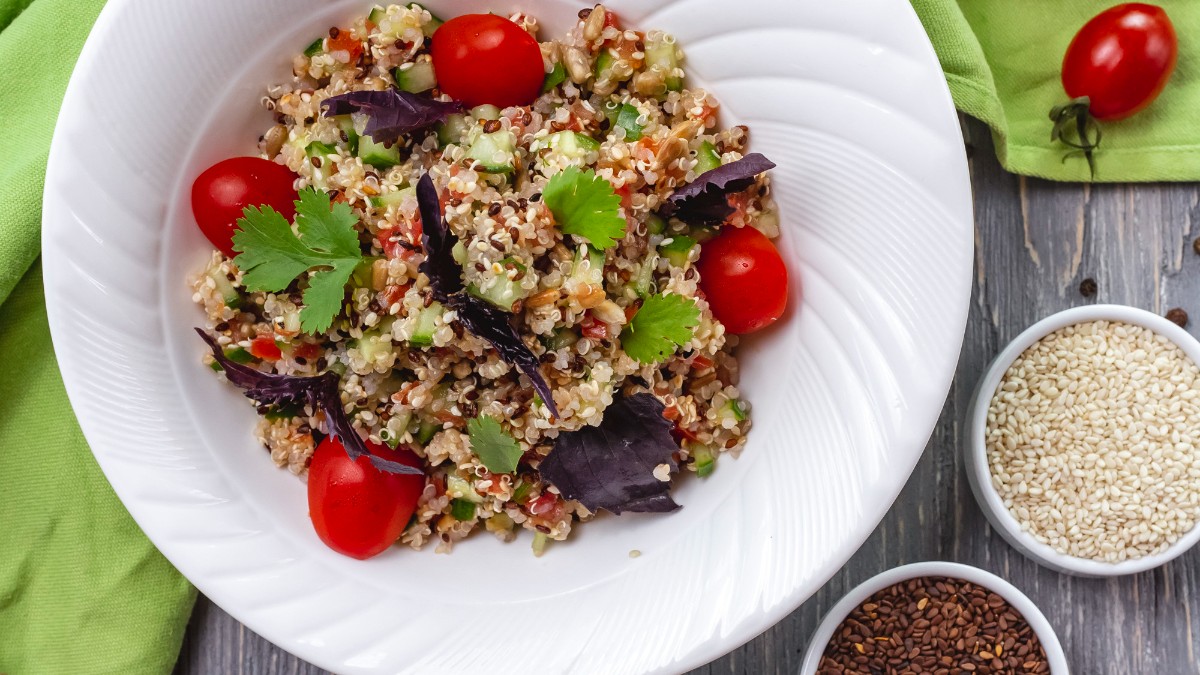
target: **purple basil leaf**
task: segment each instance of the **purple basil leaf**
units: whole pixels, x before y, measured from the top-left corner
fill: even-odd
[[[340,380],[336,373],[328,372],[322,375],[309,377],[266,373],[228,359],[215,339],[199,328],[194,329],[207,344],[216,360],[223,368],[229,381],[241,389],[247,397],[261,404],[270,405],[290,404],[299,406],[308,405],[325,412],[331,434],[339,438],[351,459],[356,460],[359,456],[367,455],[370,462],[380,470],[395,473],[425,475],[422,470],[378,457],[371,453],[363,440],[351,424],[342,407],[339,390]]]
[[[553,415],[559,416],[551,391],[540,371],[540,361],[524,343],[511,323],[511,315],[489,303],[465,292],[462,280],[462,268],[452,257],[452,250],[458,239],[450,230],[443,217],[436,189],[428,173],[418,181],[416,190],[422,224],[422,242],[426,259],[419,265],[419,270],[429,278],[432,296],[457,311],[459,320],[467,330],[489,343],[499,354],[502,359],[526,375]]]
[[[580,501],[590,512],[604,509],[618,515],[624,512],[668,512],[680,508],[669,495],[669,484],[655,478],[653,470],[665,462],[675,471],[673,453],[679,448],[670,432],[672,424],[662,416],[664,406],[654,395],[645,393],[617,399],[606,409],[601,425],[559,434],[554,448],[539,466],[541,476],[555,486],[565,498]]]
[[[423,96],[392,88],[382,91],[367,90],[351,92],[326,99],[321,105],[327,115],[344,115],[358,112],[369,116],[364,133],[378,143],[394,144],[402,134],[425,128],[442,121],[451,114],[465,111],[464,105],[459,101],[443,102]]]
[[[490,344],[504,361],[515,367],[530,379],[535,390],[553,415],[559,416],[551,390],[541,372],[539,359],[524,343],[511,323],[511,314],[503,311],[487,301],[465,292],[461,292],[449,297],[449,306],[457,311],[459,320],[467,330]]]
[[[719,225],[732,215],[734,209],[726,202],[727,195],[743,191],[750,186],[758,175],[777,166],[759,153],[751,153],[737,160],[703,173],[694,180],[675,191],[668,199],[663,212],[689,224],[698,226]]]
[[[452,256],[452,250],[458,239],[450,230],[443,217],[437,191],[430,176],[427,172],[418,182],[416,192],[422,224],[422,243],[426,258],[419,266],[419,271],[429,277],[433,298],[441,302],[447,302],[449,296],[463,289],[462,276],[462,269]]]

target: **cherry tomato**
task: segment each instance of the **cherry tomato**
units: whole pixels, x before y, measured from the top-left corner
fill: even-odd
[[[788,273],[779,252],[767,237],[752,227],[727,227],[714,238],[702,244],[700,258],[697,265],[700,276],[700,286],[717,320],[723,324],[727,332],[739,335],[761,329],[777,320],[786,309],[788,290]]]
[[[279,347],[272,338],[263,336],[254,338],[251,342],[249,352],[257,358],[268,361],[279,361],[282,357],[282,353]]]
[[[313,454],[308,477],[308,498],[310,515],[315,531],[324,543],[337,552],[360,560],[372,557],[384,551],[398,539],[412,515],[425,485],[425,476],[383,472],[375,468],[365,456],[352,461],[341,442],[330,435],[322,441]],[[416,467],[422,467],[421,460],[408,449],[392,449],[376,444],[369,444],[371,452],[385,459]]]
[[[430,48],[433,65],[439,86],[444,93],[471,106],[490,104],[500,107],[528,105],[539,95],[545,74],[541,51],[536,40],[518,25],[503,17],[487,14],[466,14],[451,19],[435,30]]]
[[[1161,92],[1174,70],[1178,53],[1176,33],[1170,20],[1162,8],[1142,3],[1129,3],[1116,6],[1102,12],[1086,23],[1073,39],[1065,55],[1062,68],[1062,81],[1067,94],[1073,98],[1088,96],[1091,116],[1099,120],[1117,120],[1133,115],[1148,106]]]
[[[214,246],[230,257],[234,256],[231,238],[237,228],[236,223],[246,206],[270,206],[290,221],[295,215],[294,201],[299,197],[292,184],[297,177],[284,166],[256,157],[236,157],[219,162],[203,172],[195,181],[192,188],[192,207],[194,216],[201,230]]]

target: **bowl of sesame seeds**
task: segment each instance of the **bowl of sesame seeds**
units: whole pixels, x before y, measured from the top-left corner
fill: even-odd
[[[1095,305],[1064,310],[1032,325],[999,354],[981,379],[969,415],[971,437],[965,446],[968,477],[974,495],[991,524],[1015,548],[1046,567],[1069,574],[1098,577],[1131,574],[1158,567],[1192,547],[1200,537],[1200,387],[1200,342],[1170,320],[1137,308],[1114,305]]]
[[[801,670],[801,675],[842,675],[852,673],[929,673],[934,675],[1011,673],[1065,675],[1069,672],[1065,655],[1052,626],[1032,601],[1012,584],[985,570],[959,563],[932,561],[899,566],[872,577],[845,595],[824,617],[810,641]]]

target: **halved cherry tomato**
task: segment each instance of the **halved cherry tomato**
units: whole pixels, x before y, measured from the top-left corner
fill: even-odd
[[[446,94],[471,106],[490,104],[502,107],[528,105],[539,95],[545,74],[541,51],[536,40],[518,25],[504,17],[488,14],[466,14],[451,19],[439,27],[433,35],[430,52],[439,87]]]
[[[1174,70],[1178,54],[1177,37],[1171,21],[1161,7],[1139,3],[1127,3],[1105,10],[1086,23],[1074,37],[1065,55],[1062,68],[1062,81],[1067,94],[1072,98],[1087,97],[1091,115],[1098,120],[1116,120],[1135,114],[1150,104],[1161,92]]]
[[[219,162],[203,172],[194,182],[191,195],[193,214],[201,230],[213,245],[228,256],[233,258],[232,235],[238,229],[236,224],[246,206],[270,206],[291,221],[295,214],[294,203],[298,196],[293,184],[297,177],[286,167],[258,157],[236,157]]]
[[[716,319],[723,324],[727,332],[741,334],[752,332],[763,328],[777,320],[786,309],[788,290],[788,274],[779,252],[767,237],[752,227],[727,227],[714,238],[702,244],[697,269],[700,274],[700,285]]]
[[[268,361],[279,361],[282,357],[282,351],[272,338],[263,336],[255,338],[251,341],[249,351],[254,357]]]
[[[324,543],[337,552],[359,559],[370,558],[382,552],[396,542],[413,514],[425,484],[425,476],[384,472],[375,468],[365,456],[351,461],[341,441],[330,435],[322,441],[313,454],[308,477],[308,498],[310,515],[315,531]],[[418,468],[422,466],[421,460],[408,449],[392,449],[376,444],[368,444],[372,453],[382,458]]]

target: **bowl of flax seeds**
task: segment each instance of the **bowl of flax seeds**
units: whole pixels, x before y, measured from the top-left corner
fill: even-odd
[[[1024,674],[1067,675],[1068,669],[1062,648],[1049,622],[1028,597],[1005,580],[978,568],[950,562],[924,562],[893,568],[862,583],[843,598],[823,619],[811,641],[800,673],[805,675],[877,674],[881,675]]]

